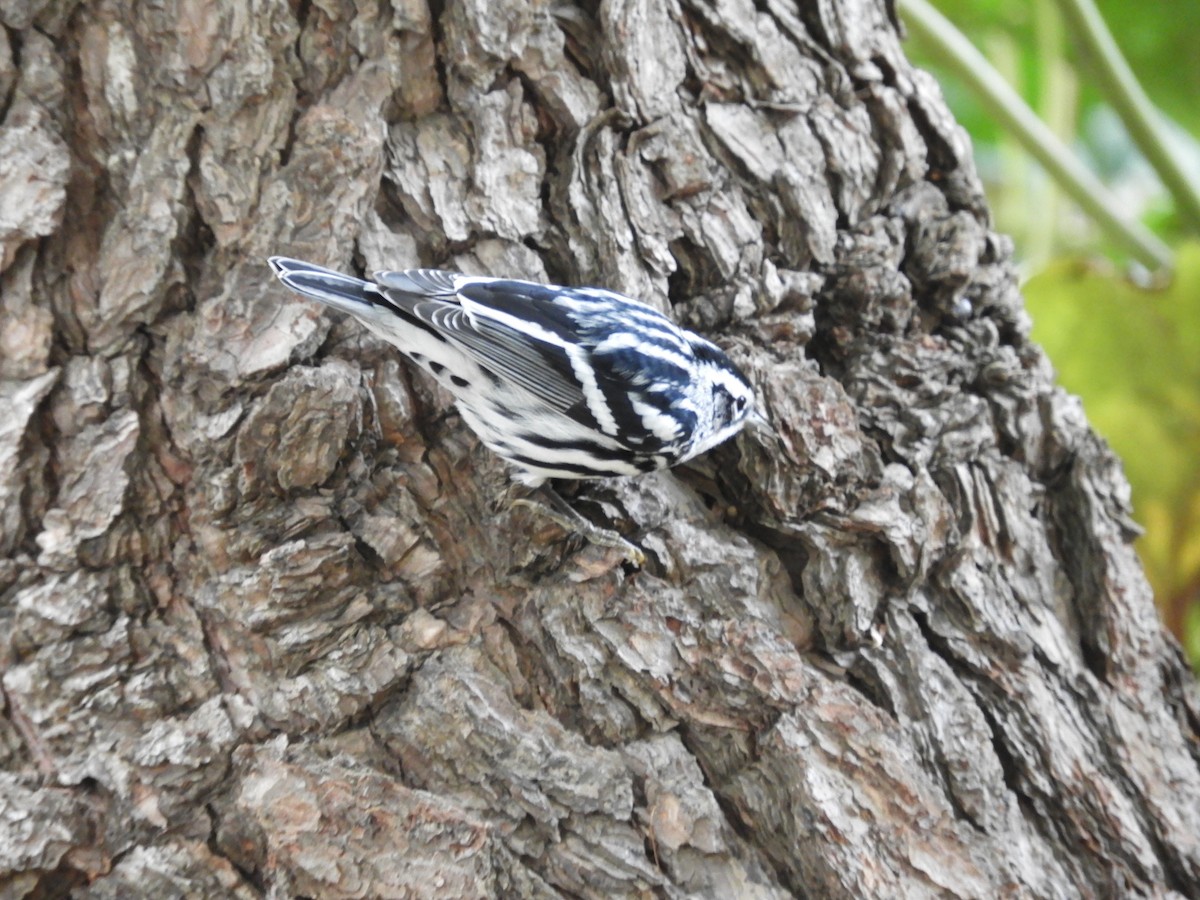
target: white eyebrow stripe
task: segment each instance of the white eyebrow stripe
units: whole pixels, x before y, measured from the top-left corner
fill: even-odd
[[[705,367],[711,377],[719,383],[729,393],[735,396],[749,392],[747,385],[734,374],[723,367],[710,365]]]

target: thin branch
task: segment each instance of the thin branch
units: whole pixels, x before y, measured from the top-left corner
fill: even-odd
[[[968,87],[974,91],[987,109],[1039,162],[1062,187],[1064,191],[1108,233],[1127,247],[1132,256],[1152,269],[1170,270],[1174,265],[1171,250],[1141,223],[1124,215],[1121,205],[1092,172],[1086,168],[1037,116],[962,33],[924,0],[899,0],[898,5],[908,25]]]
[[[1181,217],[1192,232],[1200,233],[1200,190],[1188,174],[1164,131],[1162,116],[1147,96],[1125,60],[1092,0],[1058,0],[1058,4],[1072,32],[1088,59],[1099,90],[1123,121],[1130,136],[1156,171],[1174,198]]]

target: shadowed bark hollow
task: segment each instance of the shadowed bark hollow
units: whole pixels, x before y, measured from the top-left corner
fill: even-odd
[[[1128,490],[1119,466],[1029,339],[1007,239],[992,233],[967,143],[929,77],[906,62],[890,6],[871,0],[628,0],[530,3],[523,0],[167,0],[157,3],[0,0],[0,702],[0,889],[10,897],[615,897],[1095,897],[1200,895],[1200,708],[1191,675],[1159,623],[1131,545]],[[361,327],[286,294],[264,264],[276,252],[359,271],[421,265],[620,289],[717,338],[752,377],[780,439],[741,438],[683,470],[579,488],[575,504],[646,548],[644,571],[503,500],[506,472],[464,426],[445,395]]]

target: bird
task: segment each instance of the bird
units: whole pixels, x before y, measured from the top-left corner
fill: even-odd
[[[485,446],[509,463],[516,482],[540,490],[553,509],[541,511],[598,544],[622,548],[636,561],[642,551],[612,531],[595,526],[571,508],[547,483],[553,479],[597,479],[641,474],[683,463],[735,436],[751,421],[765,426],[751,382],[716,344],[678,325],[648,304],[602,288],[564,286],[422,268],[376,272],[369,281],[297,259],[274,255],[267,260],[278,280],[292,291],[350,315],[409,358],[453,395],[462,418]]]

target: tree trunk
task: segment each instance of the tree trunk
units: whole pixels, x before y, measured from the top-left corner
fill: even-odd
[[[3,712],[0,722],[0,882],[7,897],[379,897],[417,896],[1050,897],[1200,894],[1200,701],[1177,647],[1161,628],[1132,548],[1128,490],[1118,465],[1030,341],[1006,238],[992,234],[967,143],[929,78],[905,61],[892,9],[878,0],[578,0],[391,0],[93,2],[0,0],[0,323],[0,564]],[[366,271],[424,264],[622,290],[719,339],[752,377],[779,437],[745,436],[687,469],[579,488],[574,503],[647,550],[642,571],[504,500],[506,472],[454,414],[449,398],[359,326],[286,294],[264,265],[270,252]]]

